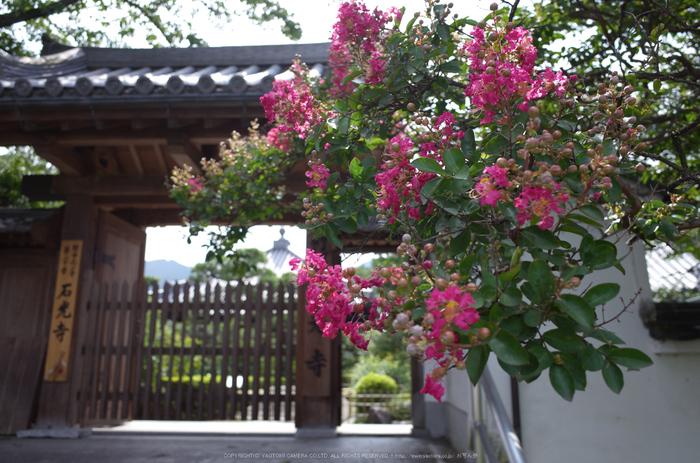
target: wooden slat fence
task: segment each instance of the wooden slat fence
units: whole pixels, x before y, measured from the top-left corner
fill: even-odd
[[[141,291],[126,284],[95,286],[89,299],[83,306],[76,378],[77,420],[84,425],[118,422],[133,419],[168,420],[294,420],[296,332],[296,291],[292,285],[264,283],[255,286],[235,283],[219,285],[188,284],[166,284],[162,290],[155,286]]]

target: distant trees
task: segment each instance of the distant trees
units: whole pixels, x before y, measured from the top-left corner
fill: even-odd
[[[270,22],[281,23],[281,29],[285,36],[295,40],[301,38],[301,30],[288,11],[273,0],[241,0],[233,3],[220,0],[195,0],[191,2],[179,2],[175,0],[4,0],[0,6],[0,50],[10,54],[24,56],[32,54],[29,45],[47,34],[63,42],[79,46],[124,46],[126,40],[143,35],[143,39],[148,46],[207,46],[203,40],[193,28],[192,18],[200,10],[208,12],[213,26],[225,26],[232,16],[244,16],[258,24]]]
[[[271,282],[277,282],[281,281],[286,282],[292,281],[294,274],[290,273],[279,276],[272,270],[266,267],[267,257],[265,252],[252,248],[238,250],[234,253],[224,258],[220,262],[214,259],[196,265],[191,269],[190,280],[205,281],[209,281],[213,279],[217,279],[225,281],[242,280],[245,282],[249,282],[257,277],[258,281]]]

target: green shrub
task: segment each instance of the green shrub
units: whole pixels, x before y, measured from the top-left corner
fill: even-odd
[[[354,389],[357,394],[369,394],[373,393],[378,394],[394,394],[398,393],[399,387],[395,380],[386,374],[368,373],[359,380],[355,385]]]
[[[384,374],[394,379],[402,392],[408,392],[410,388],[410,360],[398,359],[390,355],[384,357],[380,357],[375,355],[365,355],[360,357],[350,370],[348,374],[349,380],[349,384],[354,385],[358,383],[361,378],[371,373]]]

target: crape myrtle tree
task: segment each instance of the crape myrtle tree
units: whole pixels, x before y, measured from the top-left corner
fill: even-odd
[[[633,224],[634,236],[652,242],[656,240],[665,241],[678,252],[690,252],[700,259],[700,241],[698,211],[698,185],[700,181],[700,83],[698,79],[700,72],[700,9],[696,1],[690,0],[593,0],[579,1],[550,0],[536,2],[530,11],[519,10],[513,19],[529,29],[543,61],[560,64],[569,72],[577,75],[584,88],[593,89],[612,70],[618,70],[620,82],[634,86],[638,91],[636,95],[643,103],[630,112],[646,129],[644,148],[636,151],[635,157],[648,168],[640,177],[626,183],[631,187],[624,193],[630,197],[653,194],[663,202],[641,201],[632,206],[663,210],[660,215],[648,214]],[[673,207],[682,217],[677,221],[660,220],[666,207]],[[632,187],[640,182],[646,186],[640,193]],[[561,41],[565,38],[578,37],[578,40]],[[603,110],[609,102],[599,102]],[[686,232],[679,237],[678,230]]]
[[[45,33],[63,42],[78,46],[124,45],[126,40],[145,32],[145,40],[152,46],[205,46],[206,44],[192,28],[191,18],[199,10],[207,12],[212,21],[225,25],[227,20],[236,15],[245,16],[252,21],[259,24],[268,22],[281,23],[281,29],[285,36],[295,40],[301,38],[301,29],[289,13],[274,0],[242,0],[235,2],[226,2],[222,0],[198,0],[188,3],[171,0],[4,0],[0,6],[0,51],[19,56],[31,54],[27,45],[40,39]],[[116,26],[116,37],[111,30]]]
[[[354,269],[328,265],[322,255],[308,249],[305,260],[294,261],[298,284],[306,284],[307,309],[328,337],[344,334],[358,347],[366,350],[372,330],[402,332],[408,340],[407,351],[438,363],[426,376],[423,391],[440,399],[444,391],[442,379],[450,368],[465,369],[475,384],[492,352],[506,372],[528,383],[546,374],[557,392],[567,400],[586,387],[587,372],[600,372],[609,388],[619,393],[624,383],[622,368],[637,369],[651,365],[649,357],[625,343],[608,328],[635,300],[620,300],[618,283],[595,283],[595,273],[612,268],[624,273],[621,252],[630,237],[657,238],[645,226],[653,221],[661,234],[677,236],[697,223],[695,173],[666,150],[652,152],[651,135],[639,120],[663,104],[653,99],[660,91],[612,65],[582,79],[540,62],[532,33],[521,24],[533,14],[493,3],[489,15],[478,20],[453,16],[450,5],[428,0],[425,12],[404,18],[404,10],[372,11],[355,1],[342,4],[334,27],[329,61],[332,73],[322,79],[314,77],[300,61],[292,66],[294,79],[276,81],[272,91],[260,99],[273,126],[264,137],[256,126],[247,139],[237,135],[223,145],[219,161],[204,161],[202,177],[185,170],[174,171],[172,194],[183,207],[193,234],[215,220],[230,220],[230,232],[214,236],[212,251],[227,254],[246,231],[245,224],[283,213],[288,195],[283,185],[284,171],[300,159],[308,159],[308,192],[302,200],[304,227],[342,249],[342,234],[371,229],[397,238],[402,264],[381,266],[362,279]],[[657,201],[636,193],[645,178],[664,183],[668,201]],[[658,164],[675,165],[677,159],[681,169],[669,168],[663,178]]]

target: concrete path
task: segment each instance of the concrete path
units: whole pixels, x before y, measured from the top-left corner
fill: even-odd
[[[142,462],[146,463],[239,462],[251,463],[354,462],[360,463],[421,462],[451,463],[475,461],[469,454],[459,454],[445,441],[405,436],[405,429],[398,427],[393,432],[387,427],[375,429],[386,435],[367,435],[376,425],[357,426],[351,435],[340,433],[338,437],[316,438],[296,438],[292,433],[278,431],[285,430],[284,423],[241,423],[241,428],[248,428],[249,433],[230,434],[230,422],[227,433],[217,430],[215,422],[199,428],[199,432],[184,432],[189,427],[169,425],[150,428],[142,422],[131,422],[129,431],[123,427],[95,429],[92,436],[79,439],[0,438],[0,461],[11,463],[111,463]],[[260,434],[266,424],[268,433]]]

